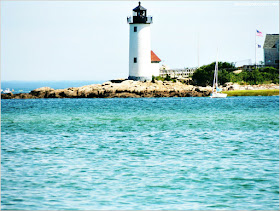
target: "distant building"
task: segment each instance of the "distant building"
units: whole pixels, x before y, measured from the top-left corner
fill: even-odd
[[[193,74],[197,68],[192,68],[176,69],[170,69],[160,68],[160,73],[159,75],[163,77],[166,77],[168,75],[173,78],[178,78],[176,79],[185,78],[190,78]]]
[[[263,48],[264,50],[264,62],[265,66],[268,66],[279,67],[279,34],[267,34],[265,40]]]
[[[167,65],[163,64],[162,65],[160,68],[160,72],[164,70],[169,70],[170,69]]]
[[[151,72],[153,76],[159,76],[159,71],[160,67],[159,66],[159,62],[161,62],[161,60],[151,49]]]

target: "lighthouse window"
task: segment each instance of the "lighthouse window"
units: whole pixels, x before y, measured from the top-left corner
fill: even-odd
[[[135,25],[134,30],[134,32],[137,32],[137,27]]]
[[[134,63],[137,63],[137,57],[134,57]]]

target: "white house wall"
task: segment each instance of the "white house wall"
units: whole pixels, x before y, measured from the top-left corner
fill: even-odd
[[[159,68],[159,63],[151,63],[151,72],[153,76],[159,76],[159,71],[160,73]]]

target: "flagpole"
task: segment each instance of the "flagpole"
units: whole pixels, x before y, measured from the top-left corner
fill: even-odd
[[[255,70],[257,66],[256,57],[256,30],[255,32]]]

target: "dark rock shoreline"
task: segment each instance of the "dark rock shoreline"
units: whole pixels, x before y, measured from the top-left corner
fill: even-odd
[[[33,90],[29,93],[24,93],[14,94],[10,93],[6,94],[1,94],[1,99],[25,99],[48,98],[134,98],[147,97],[145,98],[154,97],[205,97],[210,95],[211,91],[211,87],[199,87],[188,85],[178,82],[161,81],[149,82],[142,82],[130,80],[119,79],[117,80],[113,80],[103,83],[102,85],[98,84],[94,84],[80,87],[76,87],[64,89],[53,89],[49,87],[44,87]]]

